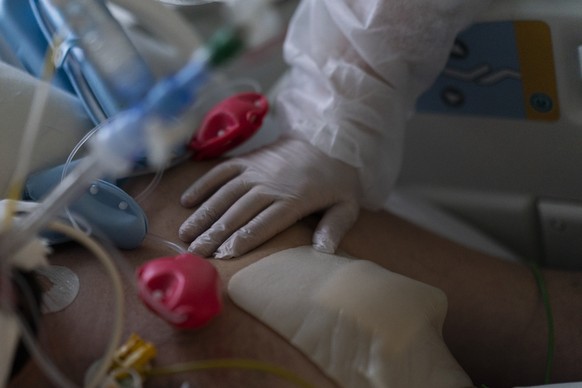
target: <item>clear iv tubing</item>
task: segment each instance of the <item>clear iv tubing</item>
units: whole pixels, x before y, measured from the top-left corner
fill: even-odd
[[[129,171],[135,162],[139,160],[149,149],[148,139],[152,136],[149,129],[160,130],[164,122],[177,116],[192,105],[196,93],[208,77],[209,54],[206,49],[200,49],[194,54],[190,63],[175,75],[157,84],[148,95],[143,103],[132,109],[122,112],[101,129],[90,143],[92,151],[64,178],[37,208],[25,217],[2,237],[0,249],[0,256],[9,257],[18,251],[71,203],[83,194],[93,181],[108,175],[119,176]]]
[[[241,20],[232,27],[218,31],[212,38],[210,44],[195,51],[186,65],[174,75],[157,83],[140,104],[119,114],[101,130],[91,142],[91,152],[48,196],[35,210],[3,235],[0,241],[0,256],[9,257],[25,246],[28,241],[36,236],[47,224],[85,191],[93,181],[107,175],[115,177],[128,172],[134,164],[144,156],[164,154],[158,161],[160,166],[168,161],[168,150],[178,144],[183,144],[185,138],[176,135],[175,130],[164,130],[164,126],[179,117],[193,105],[197,93],[209,78],[209,71],[232,58],[249,42],[248,37],[254,26],[253,20]]]
[[[6,232],[2,238],[1,257],[9,257],[15,253],[42,230],[49,223],[57,217],[69,204],[80,196],[90,186],[91,182],[99,178],[108,173],[109,168],[98,158],[94,155],[90,155],[81,162],[49,195],[43,202],[30,213],[14,224],[12,229]]]
[[[102,358],[102,362],[85,385],[85,388],[91,388],[99,386],[107,372],[109,361],[113,359],[115,352],[119,345],[123,331],[123,319],[124,305],[123,282],[110,253],[99,244],[81,232],[63,223],[56,221],[49,224],[48,229],[64,234],[82,245],[96,256],[104,267],[110,278],[114,297],[113,302],[114,322],[110,332],[111,334]],[[63,374],[39,345],[27,322],[20,317],[16,320],[20,327],[20,333],[28,350],[49,379],[58,387],[67,388],[73,388],[77,386]],[[27,213],[36,208],[38,204],[26,202],[18,202],[16,205],[19,212]],[[33,300],[26,285],[20,284],[20,288],[27,300]]]

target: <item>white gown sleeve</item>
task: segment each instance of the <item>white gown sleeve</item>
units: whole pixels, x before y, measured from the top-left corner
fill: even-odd
[[[304,138],[330,156],[341,160],[358,168],[364,197],[363,206],[377,209],[383,204],[398,175],[403,151],[404,126],[413,109],[417,97],[428,88],[444,66],[456,35],[473,21],[476,15],[488,5],[490,0],[302,0],[292,18],[284,47],[284,57],[291,68],[277,95],[276,114],[292,133]]]

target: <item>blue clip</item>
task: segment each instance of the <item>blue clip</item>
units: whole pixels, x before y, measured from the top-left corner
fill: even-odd
[[[139,247],[147,235],[148,225],[147,218],[143,210],[131,196],[114,184],[105,180],[96,180],[88,191],[72,204],[69,208],[73,214],[77,214],[87,221],[95,231],[97,235],[102,234],[116,246],[122,249],[133,249]],[[25,183],[24,200],[39,201],[47,194],[60,182],[64,166],[60,166],[32,175]],[[54,245],[68,240],[62,235],[44,235]]]

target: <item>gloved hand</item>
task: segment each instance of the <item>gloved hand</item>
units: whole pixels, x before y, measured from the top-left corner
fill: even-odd
[[[344,235],[356,220],[359,212],[360,184],[356,168],[328,156],[305,141],[284,137],[275,143],[244,156],[229,160],[217,166],[197,181],[182,194],[181,203],[186,207],[201,205],[180,227],[179,236],[184,242],[191,242],[189,251],[207,257],[213,255],[217,258],[230,258],[239,256],[258,246],[304,217],[319,211],[325,212],[313,235],[313,247],[324,252],[333,253]]]

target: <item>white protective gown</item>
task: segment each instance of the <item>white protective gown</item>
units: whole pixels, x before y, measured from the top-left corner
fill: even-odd
[[[282,123],[327,154],[358,168],[364,196],[362,205],[369,208],[378,208],[383,204],[397,177],[401,162],[405,122],[413,110],[417,97],[428,88],[444,66],[456,35],[473,21],[475,17],[487,7],[489,0],[302,0],[291,22],[284,48],[284,55],[291,69],[277,97],[277,111],[282,117]]]

